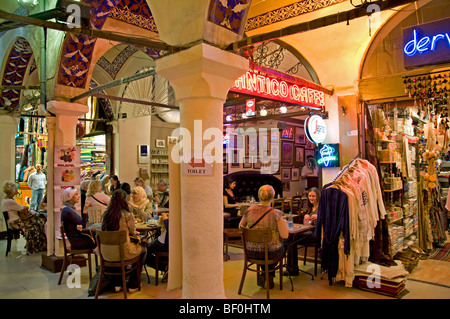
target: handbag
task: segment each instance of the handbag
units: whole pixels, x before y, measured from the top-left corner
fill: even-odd
[[[25,212],[20,211],[18,212],[20,219],[25,220],[26,220],[32,217],[33,216],[29,211],[25,211]]]
[[[130,242],[135,244],[139,244],[141,243],[141,239],[136,235],[131,235],[131,234],[129,235],[130,241]]]

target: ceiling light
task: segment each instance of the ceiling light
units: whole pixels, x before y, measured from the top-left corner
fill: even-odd
[[[280,113],[286,113],[287,111],[287,110],[286,106],[282,106],[281,108],[280,106]]]
[[[230,122],[231,120],[232,122],[232,116],[231,115],[227,115],[226,117],[226,121]]]

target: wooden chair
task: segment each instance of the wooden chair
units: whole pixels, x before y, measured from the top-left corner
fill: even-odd
[[[284,212],[285,205],[284,204],[285,201],[284,198],[280,198],[278,199],[274,199],[271,205],[274,208],[278,209],[283,212]]]
[[[307,251],[308,247],[310,247],[314,248],[314,276],[317,276],[317,271],[319,260],[319,256],[321,253],[321,246],[320,242],[314,243],[302,243],[301,240],[298,244],[298,249],[300,249],[304,248],[304,251],[303,264],[306,265],[307,255]]]
[[[124,299],[127,299],[126,275],[134,271],[141,271],[141,254],[132,259],[128,260],[124,260],[124,245],[127,241],[128,237],[127,230],[122,231],[97,231],[97,242],[100,258],[100,275],[95,296],[95,299],[98,299],[104,275],[119,275],[119,273],[107,270],[106,267],[111,268],[120,268],[124,295]],[[118,261],[109,261],[103,257],[101,246],[106,245],[116,246],[119,252],[120,260]],[[141,290],[141,286],[140,273],[138,276],[138,289]],[[126,266],[132,266],[129,268]]]
[[[15,230],[17,229],[10,229],[8,223],[8,221],[9,217],[8,212],[4,211],[3,214],[4,220],[6,225],[7,239],[7,243],[6,252],[5,256],[8,256],[8,254],[11,250],[11,244],[13,239],[17,239],[20,238],[21,233],[23,236],[23,232],[21,229]]]
[[[302,222],[301,217],[301,208],[302,204],[301,197],[303,196],[297,195],[295,197],[294,195],[291,201],[291,209],[290,211],[294,214],[299,215],[294,222],[300,223]]]
[[[272,233],[270,229],[260,229],[256,230],[244,228],[242,232],[242,238],[244,249],[244,267],[242,276],[238,292],[238,294],[241,294],[247,270],[257,272],[257,274],[264,273],[265,275],[265,279],[267,295],[267,299],[271,298],[270,297],[269,290],[269,270],[268,266],[271,264],[277,264],[274,269],[270,270],[270,272],[274,272],[279,269],[280,285],[280,291],[283,287],[283,263],[284,253],[280,258],[276,259],[269,260],[268,255],[268,245],[272,237]],[[246,246],[247,242],[255,243],[259,243],[264,245],[264,252],[265,256],[264,260],[250,258],[247,251]],[[264,271],[259,268],[260,265],[264,265],[265,269]],[[256,264],[256,269],[251,267]]]
[[[102,207],[98,206],[89,206],[87,210],[88,220],[89,224],[100,223],[101,223],[102,219],[102,215],[104,211]]]
[[[87,255],[88,264],[89,270],[89,279],[92,280],[91,254],[94,254],[96,266],[98,265],[97,257],[94,252],[94,249],[89,249],[77,250],[69,248],[66,241],[67,240],[64,228],[64,224],[61,220],[61,224],[60,228],[63,245],[64,252],[63,263],[58,283],[58,285],[61,285],[62,280],[64,273],[69,265],[73,263],[75,256],[77,256],[85,261],[86,257],[83,255]]]
[[[240,229],[236,228],[224,228],[224,261],[226,261],[230,259],[229,255],[228,254],[228,248],[230,243],[230,239],[234,238],[234,239],[238,238],[238,240],[234,240],[233,243],[237,244],[242,245],[241,234],[241,233]]]
[[[156,287],[158,285],[159,273],[159,266],[162,265],[168,266],[168,260],[169,254],[168,252],[158,251],[157,251],[155,255],[155,283]],[[163,280],[167,277],[168,273],[168,269],[167,271],[166,269],[163,278]]]

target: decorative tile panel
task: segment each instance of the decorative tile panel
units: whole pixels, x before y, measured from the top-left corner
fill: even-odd
[[[245,31],[249,31],[279,22],[292,18],[297,17],[303,14],[311,12],[336,4],[343,2],[348,0],[304,0],[292,4],[269,12],[264,14],[247,19]]]
[[[12,48],[7,59],[3,75],[2,84],[4,86],[19,86],[23,85],[24,75],[25,77],[28,65],[33,55],[32,49],[29,43],[23,38],[18,38]],[[10,104],[9,109],[14,109],[19,106],[20,96],[21,90],[11,89],[6,89],[1,91],[1,96],[0,103],[3,107],[9,100]]]
[[[239,34],[245,22],[244,20],[246,16],[252,0],[211,0],[208,13],[208,21],[216,24],[226,28],[238,34]]]

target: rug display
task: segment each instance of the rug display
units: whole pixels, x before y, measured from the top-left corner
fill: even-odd
[[[450,243],[446,243],[443,248],[437,248],[430,252],[428,256],[428,259],[438,260],[445,261],[450,261]]]

